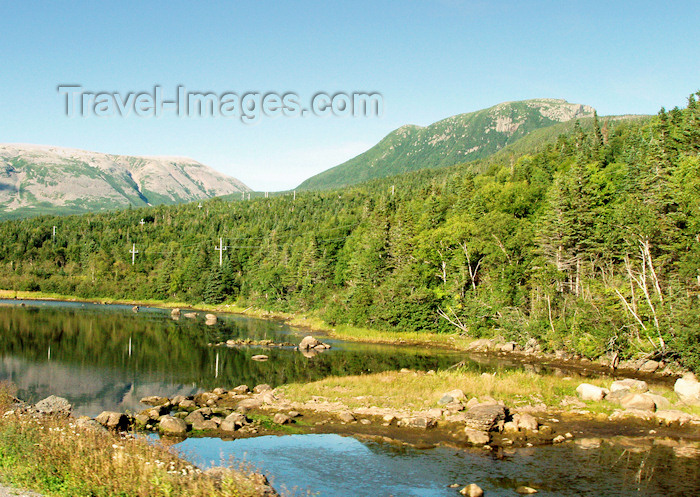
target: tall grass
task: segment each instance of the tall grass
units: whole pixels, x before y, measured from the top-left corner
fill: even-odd
[[[215,478],[194,467],[160,444],[154,444],[142,438],[123,438],[78,427],[73,418],[40,417],[8,411],[12,403],[12,388],[4,383],[0,389],[0,480],[4,483],[37,491],[49,496],[74,497],[170,497],[187,496],[196,497],[227,496],[244,497],[261,495],[255,484],[249,476],[239,471],[227,470]]]

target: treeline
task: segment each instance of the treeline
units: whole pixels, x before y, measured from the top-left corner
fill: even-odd
[[[526,154],[496,162],[488,161],[403,175],[333,192],[311,192],[245,201],[218,201],[66,217],[44,217],[0,223],[0,288],[37,290],[81,296],[219,303],[231,301],[277,310],[314,312],[331,323],[346,323],[383,329],[449,332],[457,330],[475,337],[496,335],[523,343],[534,337],[547,349],[564,349],[593,358],[606,354],[674,359],[700,371],[700,113],[699,94],[690,96],[687,108],[663,111],[647,121],[594,119],[592,126],[578,127]],[[226,246],[220,263],[219,240]],[[138,251],[132,266],[132,243]]]

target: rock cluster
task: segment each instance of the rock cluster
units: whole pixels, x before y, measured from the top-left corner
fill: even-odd
[[[668,425],[673,424],[684,425],[694,420],[693,416],[676,409],[671,409],[671,402],[661,395],[650,391],[647,382],[630,378],[613,381],[609,389],[585,383],[580,384],[576,390],[580,399],[586,401],[604,401],[617,404],[623,409],[617,410],[610,416],[611,420],[634,418],[651,421],[655,420],[660,424]],[[690,372],[675,382],[675,392],[682,403],[688,405],[700,405],[700,383]]]

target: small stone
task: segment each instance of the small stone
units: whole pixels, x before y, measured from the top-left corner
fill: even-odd
[[[187,425],[184,420],[179,419],[172,416],[167,415],[162,417],[158,425],[161,432],[166,435],[185,435],[187,431]]]
[[[290,418],[294,418],[302,416],[301,415],[299,412],[295,411],[289,411],[288,414]]]
[[[461,490],[460,489],[460,494],[467,497],[481,497],[484,495],[484,491],[477,485],[472,483],[468,485]]]
[[[523,495],[528,495],[538,493],[538,490],[528,486],[521,486],[516,488],[516,493]]]
[[[576,391],[582,400],[599,401],[604,399],[606,394],[604,389],[600,387],[586,383],[581,383],[576,389]]]
[[[657,361],[650,360],[643,362],[638,368],[639,372],[649,373],[653,373],[661,367],[661,364]]]
[[[212,419],[208,420],[198,420],[192,423],[192,429],[198,431],[208,431],[217,430],[220,426]]]
[[[249,424],[249,422],[246,416],[240,413],[232,413],[223,420],[220,425],[220,430],[228,432],[232,432],[245,426]]]
[[[41,414],[50,415],[69,416],[72,411],[72,405],[64,398],[52,395],[36,403],[35,410]]]
[[[522,430],[534,432],[537,431],[539,425],[537,419],[529,413],[519,413],[514,416],[514,422],[516,422],[518,430],[522,431]]]
[[[129,418],[124,413],[108,411],[104,411],[94,420],[99,423],[106,428],[113,430],[122,431],[127,430],[129,426]]]
[[[167,397],[155,396],[147,396],[149,397],[145,397],[140,400],[141,403],[153,406],[160,406],[170,401]]]
[[[676,381],[674,387],[675,392],[683,403],[694,405],[700,405],[700,384],[694,374],[688,373]]]
[[[655,413],[657,421],[661,424],[671,425],[672,424],[677,424],[682,426],[688,423],[692,420],[692,417],[688,414],[682,411],[676,410],[660,410]]]
[[[274,423],[278,424],[283,425],[291,423],[291,419],[288,415],[281,413],[276,413],[273,419]]]
[[[507,415],[507,409],[497,404],[481,404],[473,407],[464,413],[465,422],[468,427],[482,431],[489,431],[502,428],[505,423]]]
[[[566,439],[567,438],[561,435],[557,435],[552,441],[553,444],[557,444],[565,442]]]
[[[647,392],[649,388],[647,382],[640,380],[625,378],[627,379],[618,380],[614,381],[611,385],[610,390],[612,392],[625,389],[632,390],[642,393]]]
[[[244,384],[238,386],[231,390],[233,392],[240,395],[246,394],[250,391],[248,386]]]
[[[368,419],[364,418],[360,420],[360,423],[364,425],[370,425],[371,423],[372,422]]]
[[[350,412],[348,411],[344,411],[340,413],[339,412],[338,416],[340,420],[341,421],[345,423],[350,423],[356,420],[355,416]]]
[[[254,387],[253,391],[257,394],[257,393],[261,393],[272,390],[272,388],[267,384],[259,384]]]
[[[425,429],[425,430],[433,428],[437,426],[437,422],[435,419],[428,417],[424,417],[416,417],[408,418],[402,421],[402,425],[408,427],[421,429]]]
[[[488,433],[484,431],[476,430],[468,427],[464,429],[467,440],[469,444],[476,445],[484,445],[490,443],[490,437]]]
[[[656,409],[656,405],[653,399],[649,398],[646,394],[631,393],[621,399],[620,402],[623,408],[628,409],[635,409],[654,412]]]
[[[322,343],[312,336],[305,336],[301,341],[299,345],[299,350],[307,350],[312,349],[321,344]]]

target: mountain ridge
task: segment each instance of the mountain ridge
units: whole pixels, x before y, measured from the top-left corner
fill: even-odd
[[[491,155],[535,130],[555,124],[594,115],[595,109],[587,105],[570,103],[563,99],[540,98],[520,101],[503,102],[482,110],[451,116],[426,126],[406,124],[389,133],[373,147],[354,158],[305,180],[297,189],[304,190],[325,189],[342,187],[368,180],[425,168],[443,167],[482,158]]]
[[[251,191],[241,180],[225,175],[189,157],[167,156],[138,156],[109,154],[59,146],[28,144],[0,144],[0,217],[7,218],[59,213],[70,214],[127,207],[177,203],[200,200],[222,195]]]

